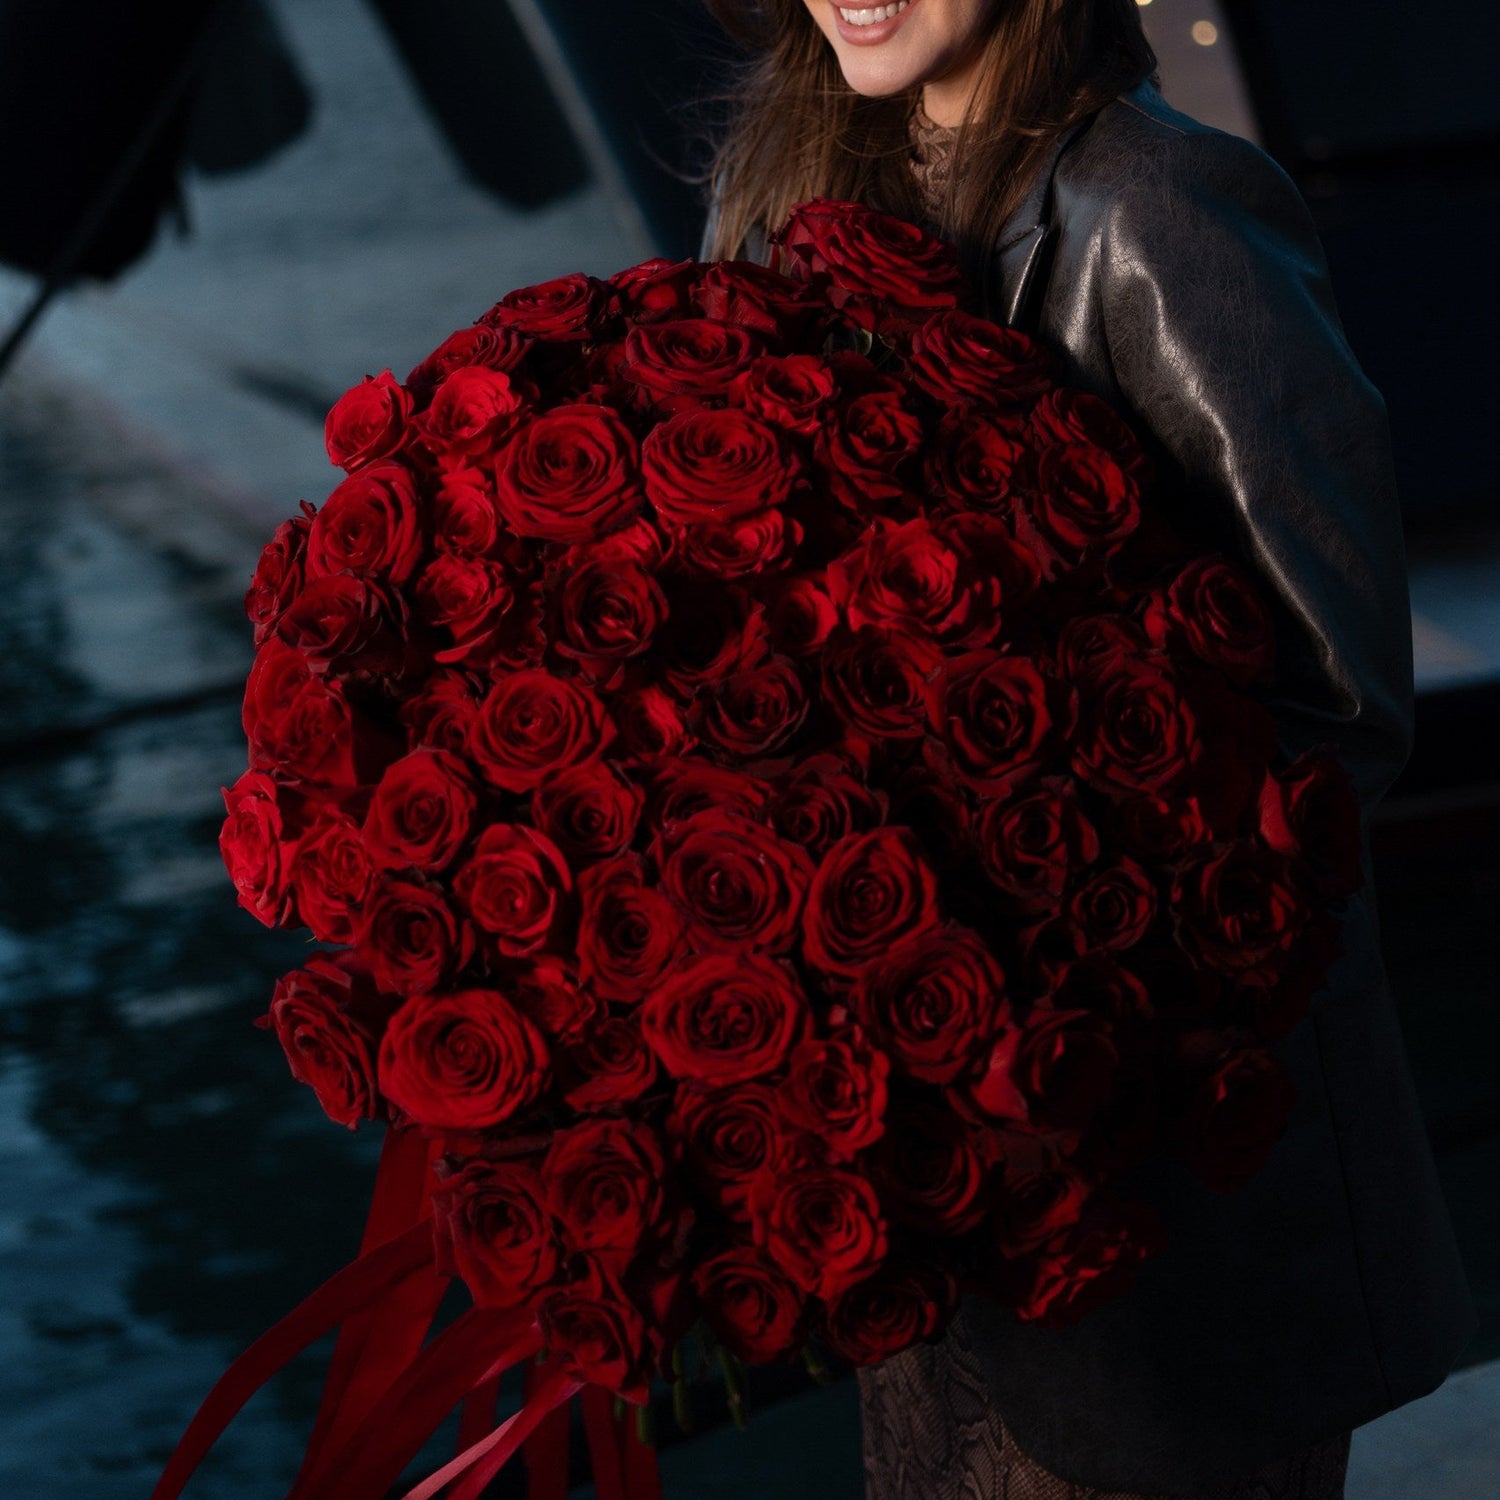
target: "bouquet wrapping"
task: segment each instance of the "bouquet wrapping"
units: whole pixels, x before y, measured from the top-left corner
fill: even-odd
[[[1063,1325],[1117,1294],[1167,1239],[1153,1211],[1117,1189],[1128,1167],[1167,1152],[1212,1191],[1233,1191],[1260,1170],[1295,1101],[1272,1047],[1302,1016],[1340,948],[1337,906],[1360,885],[1359,803],[1330,745],[1285,763],[1261,691],[1275,683],[1274,616],[1258,582],[1235,561],[1182,539],[1141,440],[1104,400],[1067,386],[1042,343],[974,315],[952,246],[860,205],[814,200],[771,236],[774,264],[645,261],[606,280],[580,274],[512,292],[398,382],[388,370],[348,391],[327,417],[327,451],[348,477],[275,533],[246,596],[257,648],[243,707],[250,767],[227,795],[221,849],[242,904],[266,925],[306,926],[323,947],[277,985],[265,1024],[334,1122],[382,1121],[389,1132],[362,1255],[225,1376],[157,1489],[173,1496],[240,1399],[312,1337],[343,1328],[296,1496],[382,1496],[446,1412],[465,1401],[462,1455],[410,1494],[472,1496],[524,1441],[536,1494],[563,1492],[566,1402],[581,1393],[599,1494],[654,1494],[652,1452],[617,1411],[681,1372],[688,1335],[717,1352],[736,1396],[740,1361],[875,1362],[941,1333],[963,1294],[997,1298],[1026,1320]],[[525,1361],[527,1404],[496,1426],[495,1379]],[[473,1306],[428,1338],[441,1289],[457,1276]]]

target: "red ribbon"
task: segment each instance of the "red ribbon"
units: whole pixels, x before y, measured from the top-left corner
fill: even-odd
[[[570,1432],[569,1405],[561,1404],[547,1413],[526,1442],[523,1450],[528,1473],[527,1500],[567,1500],[569,1468],[569,1442]],[[525,1371],[525,1393],[528,1401],[534,1397],[548,1375],[545,1368],[532,1362]]]
[[[298,1354],[392,1288],[402,1287],[415,1278],[431,1278],[432,1248],[431,1234],[424,1222],[344,1267],[251,1345],[217,1381],[186,1430],[153,1491],[151,1500],[175,1500],[224,1429],[252,1395]]]

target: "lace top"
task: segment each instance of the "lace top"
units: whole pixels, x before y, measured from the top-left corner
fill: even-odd
[[[919,93],[908,117],[911,169],[922,203],[927,228],[936,231],[941,207],[951,175],[953,152],[958,127],[942,126],[932,121],[923,108]]]

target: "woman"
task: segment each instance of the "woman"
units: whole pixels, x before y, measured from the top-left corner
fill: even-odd
[[[713,4],[722,23],[755,57],[712,174],[716,185],[701,256],[766,258],[765,232],[797,201],[819,195],[858,199],[921,221],[954,240],[990,315],[1027,328],[1063,354],[1068,381],[1110,399],[1137,423],[1194,524],[1259,569],[1276,594],[1280,679],[1272,706],[1287,755],[1331,739],[1356,780],[1365,821],[1407,760],[1413,727],[1411,642],[1403,540],[1384,405],[1346,344],[1315,228],[1294,183],[1264,151],[1166,105],[1134,0],[916,0],[855,12],[822,0]],[[1381,957],[1368,854],[1365,888],[1348,909],[1343,950],[1307,1019],[1280,1046],[1301,1102],[1266,1171],[1244,1192],[1215,1197],[1164,1164],[1142,1171],[1134,1190],[1158,1203],[1173,1233],[1173,1250],[1147,1263],[1132,1293],[1064,1332],[1023,1325],[994,1305],[971,1301],[945,1340],[861,1373],[866,1470],[872,1497],[1248,1496],[1319,1500],[1341,1496],[1350,1429],[1437,1387],[1474,1331],[1475,1319],[1412,1087]]]

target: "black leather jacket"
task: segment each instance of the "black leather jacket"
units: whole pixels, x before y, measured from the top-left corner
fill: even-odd
[[[1030,331],[1063,354],[1071,382],[1110,399],[1135,422],[1216,537],[1271,583],[1278,603],[1278,693],[1269,700],[1287,754],[1331,739],[1355,778],[1366,818],[1408,759],[1413,729],[1412,650],[1404,546],[1384,402],[1351,353],[1335,305],[1321,243],[1296,184],[1260,147],[1176,111],[1145,81],[1065,135],[996,244],[989,311]],[[1279,1047],[1302,1099],[1265,1172],[1242,1192],[1216,1197],[1164,1163],[1144,1171],[1136,1188],[1160,1204],[1175,1237],[1172,1250],[1147,1264],[1133,1293],[1065,1332],[1026,1327],[993,1306],[972,1301],[963,1314],[1001,1414],[1023,1449],[1066,1480],[1102,1489],[1186,1494],[1367,1421],[1438,1386],[1477,1323],[1419,1113],[1380,950],[1375,894],[1367,855],[1367,883],[1344,922],[1345,949],[1307,1019]],[[764,261],[760,235],[745,250]]]

